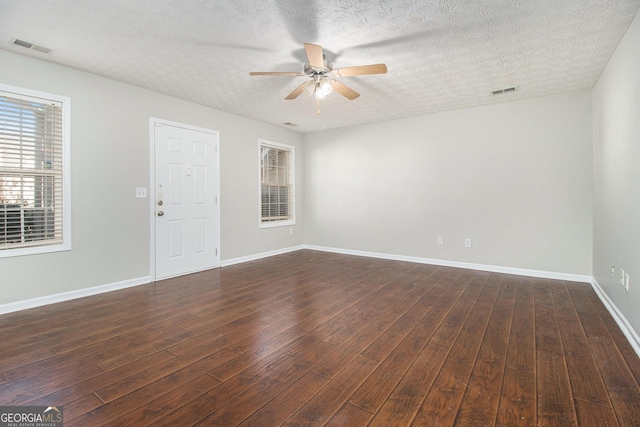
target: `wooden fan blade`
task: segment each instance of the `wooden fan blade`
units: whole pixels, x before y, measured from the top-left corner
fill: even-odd
[[[308,43],[304,43],[304,47],[309,61],[309,65],[312,67],[323,68],[324,64],[323,51],[321,46]]]
[[[292,72],[250,72],[249,74],[253,76],[263,75],[268,76],[304,76],[304,73]]]
[[[333,70],[338,76],[342,77],[375,74],[383,74],[387,72],[387,68],[385,64],[371,64],[373,65],[368,65],[349,67],[341,68]]]
[[[334,81],[331,85],[334,90],[350,100],[353,100],[360,96],[360,94],[351,89],[342,83],[338,81]]]
[[[285,99],[286,100],[291,100],[295,99],[303,92],[304,86],[308,84],[311,81],[306,81],[300,85],[289,94]]]

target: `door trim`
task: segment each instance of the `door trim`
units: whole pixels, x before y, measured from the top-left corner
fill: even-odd
[[[214,159],[214,166],[217,172],[216,186],[215,190],[217,195],[216,212],[216,221],[215,225],[217,230],[216,234],[217,242],[215,242],[218,253],[218,265],[214,268],[219,268],[221,264],[221,242],[220,207],[221,203],[220,190],[220,148],[219,131],[153,117],[149,117],[150,159],[150,185],[148,194],[149,204],[150,238],[150,265],[149,277],[152,281],[156,281],[156,243],[155,198],[156,178],[155,155],[155,129],[156,125],[172,126],[189,130],[212,134],[218,136],[217,155]]]

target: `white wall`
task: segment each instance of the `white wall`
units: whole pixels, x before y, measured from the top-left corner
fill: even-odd
[[[593,91],[594,120],[594,241],[593,274],[598,283],[635,330],[640,332],[640,48],[640,16],[636,16]],[[619,285],[618,276],[620,269],[624,269],[630,276],[630,288],[629,292]],[[615,266],[616,274],[611,276],[611,266]]]
[[[590,90],[422,116],[305,135],[305,243],[333,248],[591,276],[592,252],[592,115]],[[472,248],[464,248],[464,238],[472,238]],[[444,236],[444,245],[436,246],[436,236]]]
[[[303,241],[302,169],[303,153],[300,134],[266,124],[179,100],[88,73],[0,50],[0,83],[71,97],[72,251],[50,254],[0,259],[0,305],[87,288],[149,277],[150,239],[149,199],[135,199],[135,187],[149,187],[149,116],[220,131],[221,171],[221,259],[225,260],[300,245]],[[289,235],[289,228],[258,229],[258,141],[258,137],[297,146],[297,221],[293,235]]]

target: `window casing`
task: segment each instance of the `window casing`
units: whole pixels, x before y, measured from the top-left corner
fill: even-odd
[[[0,84],[0,258],[70,249],[69,150],[69,98],[27,90]]]
[[[260,196],[260,219],[259,223],[260,227],[286,226],[295,224],[294,181],[294,169],[295,147],[270,141],[259,140]]]

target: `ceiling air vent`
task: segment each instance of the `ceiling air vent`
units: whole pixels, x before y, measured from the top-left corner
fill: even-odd
[[[516,89],[516,87],[508,87],[510,88],[506,88],[493,91],[492,94],[495,95],[511,92],[515,91]]]
[[[51,49],[46,47],[18,39],[13,39],[11,42],[12,44],[43,53],[47,54],[51,52]]]

